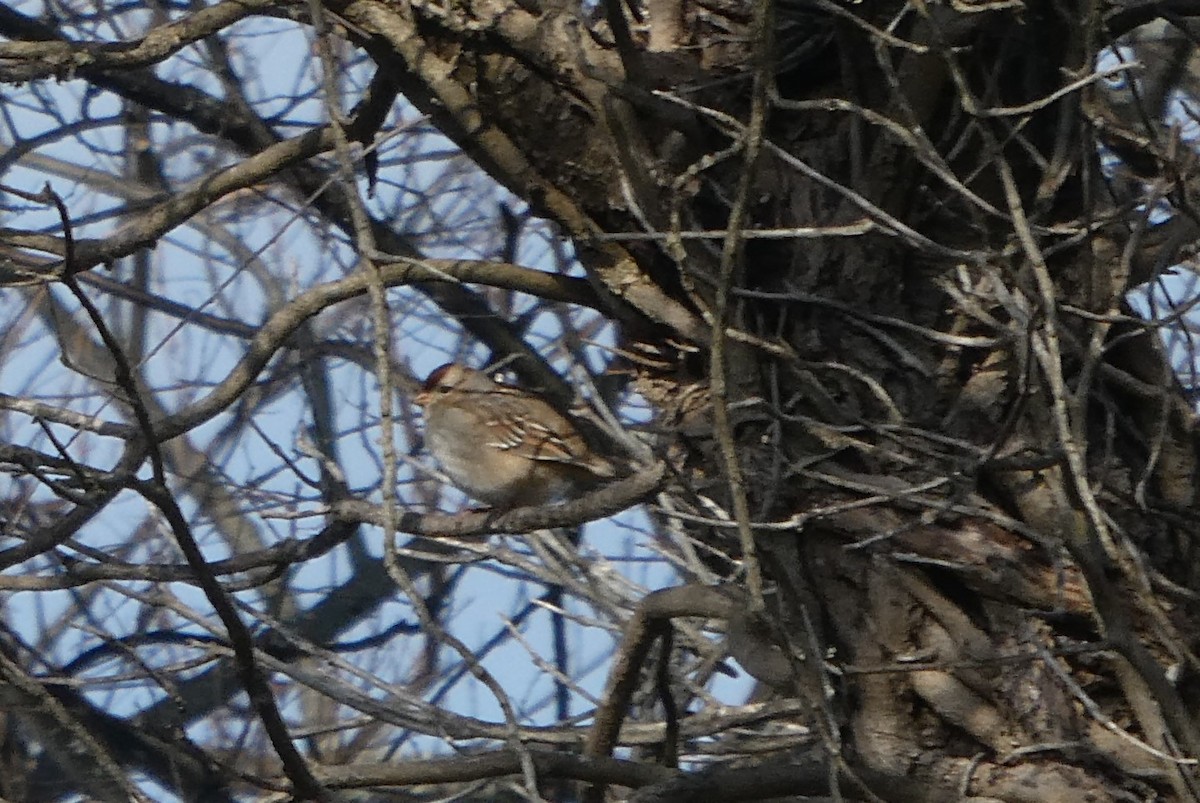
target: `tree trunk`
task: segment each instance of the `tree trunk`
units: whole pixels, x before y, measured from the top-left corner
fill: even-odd
[[[1111,90],[1085,78],[1102,50],[1139,19],[1102,19],[1103,7],[1044,2],[963,8],[789,2],[776,6],[650,3],[640,24],[611,2],[582,24],[571,9],[473,1],[435,19],[360,2],[343,7],[347,18],[377,34],[403,74],[401,86],[481,164],[574,238],[592,281],[605,290],[629,351],[655,346],[654,358],[633,359],[639,391],[660,407],[664,442],[681,473],[680,499],[695,513],[709,515],[701,496],[738,518],[720,441],[727,437],[742,474],[758,569],[731,528],[689,525],[689,533],[729,558],[713,562],[733,584],[761,569],[768,589],[768,625],[794,659],[790,689],[811,701],[819,752],[845,761],[845,777],[869,772],[878,795],[892,797],[879,778],[918,780],[933,797],[957,791],[1006,801],[1191,797],[1194,756],[1200,755],[1196,723],[1195,440],[1192,414],[1153,331],[1131,315],[1124,296],[1144,279],[1163,239],[1133,202],[1183,193],[1191,175],[1180,165],[1175,185],[1142,183],[1101,170],[1102,136],[1163,167],[1152,138],[1116,135]],[[736,256],[688,231],[725,229],[732,219],[747,230]],[[727,332],[713,331],[725,292]],[[752,230],[792,230],[791,235],[753,237]],[[715,371],[729,390],[710,395]]]

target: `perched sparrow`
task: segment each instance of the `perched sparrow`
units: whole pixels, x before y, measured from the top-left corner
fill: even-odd
[[[573,424],[538,396],[518,388],[498,383],[482,372],[453,362],[432,371],[414,402],[424,409],[426,446],[456,486],[481,502],[500,508],[539,505],[587,489],[615,475],[613,465],[590,449]]]

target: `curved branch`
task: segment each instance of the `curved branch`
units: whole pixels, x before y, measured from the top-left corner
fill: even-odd
[[[367,294],[371,279],[362,272],[344,279],[318,286],[304,293],[276,312],[262,325],[249,345],[247,352],[226,377],[208,395],[177,413],[154,423],[155,434],[161,441],[173,438],[210,419],[235,402],[277,351],[303,322],[332,304]],[[557,300],[582,301],[586,295],[586,284],[583,280],[549,274],[512,265],[466,260],[405,260],[404,262],[380,267],[381,278],[385,286],[392,287],[420,283],[457,283],[464,281],[493,280],[508,288],[529,290]]]
[[[396,523],[398,531],[428,537],[467,537],[500,533],[515,533],[562,527],[573,527],[618,513],[645,499],[660,488],[666,478],[666,464],[655,463],[628,477],[602,487],[569,502],[538,507],[517,508],[507,511],[470,511],[454,515],[404,512]],[[383,510],[378,506],[362,500],[342,500],[332,505],[332,514],[339,520],[384,526]]]
[[[14,41],[0,43],[0,76],[0,80],[13,83],[67,75],[85,67],[100,69],[127,69],[153,65],[194,43],[200,41],[245,18],[277,8],[278,0],[232,0],[204,8],[176,22],[168,23],[152,29],[140,40],[120,42],[72,42],[57,40]],[[7,6],[0,6],[0,24],[12,24],[14,16]]]

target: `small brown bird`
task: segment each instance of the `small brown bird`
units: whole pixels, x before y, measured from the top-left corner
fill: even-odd
[[[496,382],[483,372],[451,362],[430,373],[414,402],[424,409],[426,447],[457,487],[478,500],[499,508],[539,505],[585,491],[616,475],[611,462],[592,451],[573,424],[540,396],[522,389]]]

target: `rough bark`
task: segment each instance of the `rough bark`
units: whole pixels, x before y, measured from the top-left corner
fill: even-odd
[[[633,308],[624,318],[627,344],[652,338],[661,351],[638,364],[637,387],[660,406],[694,512],[699,493],[735,510],[716,458],[721,437],[731,437],[746,478],[751,523],[791,523],[753,531],[763,571],[778,598],[775,632],[798,660],[792,692],[810,698],[823,751],[836,747],[847,766],[1002,800],[1098,800],[1148,792],[1182,800],[1192,793],[1192,767],[1169,756],[1197,756],[1194,565],[1196,446],[1192,415],[1152,332],[1129,316],[1123,296],[1146,275],[1134,266],[1150,224],[1101,176],[1097,116],[1110,99],[1082,77],[1113,39],[1100,4],[994,4],[985,9],[794,3],[772,9],[776,48],[756,63],[751,5],[650,4],[640,26],[615,4],[584,20],[570,7],[466,2],[442,13],[358,1],[342,9],[398,60],[402,86],[480,162],[574,237],[594,284]],[[714,367],[708,359],[721,250],[679,232],[724,229],[746,170],[755,171],[746,202],[747,229],[797,229],[794,237],[747,240],[735,266],[727,360]],[[738,541],[728,529],[691,525],[688,531],[729,556],[720,567],[735,584],[746,577]],[[729,372],[732,426],[716,432],[704,392],[714,370]],[[751,86],[768,75],[776,91],[765,125],[749,126]],[[595,238],[595,234],[633,231],[662,234],[658,242]],[[742,160],[749,137],[764,143],[757,165]],[[1183,167],[1166,194],[1186,193],[1191,177]],[[690,344],[689,350],[662,348],[664,334]],[[832,231],[863,221],[865,232]]]
[[[474,161],[573,241],[588,284],[460,261],[383,271],[379,285],[414,284],[497,352],[523,354],[516,371],[567,397],[514,325],[486,320],[486,305],[455,283],[458,278],[597,308],[621,326],[615,365],[657,410],[653,452],[672,468],[660,522],[704,548],[706,567],[739,602],[713,605],[729,617],[735,656],[762,649],[763,700],[800,699],[772,715],[786,731],[749,746],[731,739],[722,767],[682,773],[509,754],[478,761],[472,779],[524,771],[641,788],[635,800],[692,800],[718,787],[727,800],[803,794],[893,800],[1086,801],[1197,798],[1200,602],[1195,411],[1153,324],[1132,315],[1126,294],[1163,274],[1195,239],[1193,154],[1164,119],[1170,85],[1191,86],[1190,38],[1172,39],[1143,97],[1107,86],[1094,73],[1099,54],[1162,13],[1183,30],[1200,11],[1187,2],[1125,7],[1045,0],[954,4],[655,0],[639,5],[469,0],[447,4],[341,0],[324,4],[334,30],[378,64],[377,84],[342,132],[331,127],[285,142],[198,93],[173,92],[142,67],[267,6],[224,5],[134,46],[66,47],[47,26],[2,9],[0,27],[13,42],[0,75],[18,81],[72,73],[252,153],[218,179],[161,201],[113,240],[68,243],[33,232],[7,232],[4,283],[80,272],[139,250],[220,197],[279,174],[331,224],[350,230],[354,205],[298,166],[346,137],[364,143],[399,90]],[[309,317],[333,303],[366,295],[368,281],[345,281],[299,301],[250,332],[240,372],[182,412],[153,418],[160,440],[179,436],[230,406]],[[616,490],[553,513],[388,518],[356,500],[326,497],[340,522],[397,524],[416,534],[480,534],[501,527],[564,525],[607,512],[655,489],[662,476],[649,468]],[[294,788],[425,783],[433,769],[405,766],[402,780],[346,771],[311,774],[295,754]],[[107,474],[81,474],[77,519],[108,502]],[[320,536],[305,550],[245,556],[236,569],[280,566],[332,547]],[[78,521],[2,555],[17,563],[64,542]],[[246,675],[288,652],[245,634]],[[416,249],[376,221],[366,227],[381,251],[408,259]],[[453,721],[456,738],[509,739],[508,733]],[[636,731],[643,764],[675,752]],[[73,265],[30,260],[28,249],[61,255],[78,245]],[[150,452],[153,435],[127,423],[119,434]],[[16,447],[1,454],[7,466],[38,459]],[[1156,224],[1147,210],[1161,201],[1174,217]],[[41,724],[47,734],[69,727],[66,713]],[[403,717],[382,709],[371,715],[406,728]],[[192,569],[170,566],[160,579],[177,580]],[[277,3],[271,13],[301,15],[299,8]]]

